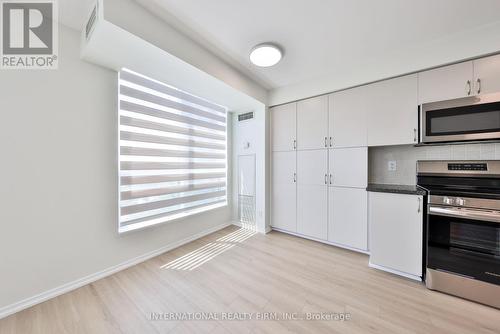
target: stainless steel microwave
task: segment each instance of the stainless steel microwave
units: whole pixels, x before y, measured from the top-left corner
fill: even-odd
[[[495,93],[468,97],[445,101],[422,104],[420,116],[421,143],[452,142],[457,142],[487,140],[500,140],[500,93]]]

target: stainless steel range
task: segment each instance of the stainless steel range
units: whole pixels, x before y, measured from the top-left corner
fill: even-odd
[[[428,190],[426,237],[426,286],[430,289],[437,290],[500,308],[500,161],[418,161],[417,166],[417,184]]]

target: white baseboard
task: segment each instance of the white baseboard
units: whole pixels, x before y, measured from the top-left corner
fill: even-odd
[[[260,230],[254,225],[252,225],[240,222],[241,221],[233,221],[232,224],[241,228],[244,228],[251,229],[260,233],[266,234],[270,232],[271,231],[270,227],[267,227],[264,231]]]
[[[198,233],[194,235],[167,245],[161,248],[121,263],[103,270],[57,287],[7,306],[0,308],[0,319],[1,319],[18,312],[48,300],[81,287],[118,272],[140,263],[200,238],[229,226],[232,224],[230,223],[224,223]]]
[[[414,280],[422,282],[422,278],[418,276],[410,274],[396,270],[388,268],[369,262],[369,267],[387,272],[397,275],[401,276]]]
[[[297,233],[284,230],[283,230],[279,228],[272,227],[272,231],[273,230],[283,233],[292,235],[306,239],[315,241],[333,246],[345,249],[364,254],[369,255],[371,255],[369,251],[356,248],[345,245],[332,242],[325,240],[319,239],[312,237],[307,236]]]

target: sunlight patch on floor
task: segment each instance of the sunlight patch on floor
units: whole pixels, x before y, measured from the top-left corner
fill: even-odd
[[[257,233],[256,231],[244,228],[241,228],[201,247],[174,260],[162,266],[161,269],[168,269],[188,271],[194,270],[210,260],[232,248],[237,244],[243,242]]]

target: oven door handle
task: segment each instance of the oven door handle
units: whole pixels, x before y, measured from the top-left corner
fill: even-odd
[[[472,209],[457,208],[449,207],[445,207],[430,205],[429,208],[429,214],[433,215],[453,217],[478,220],[499,223],[500,225],[500,211],[491,211]]]

